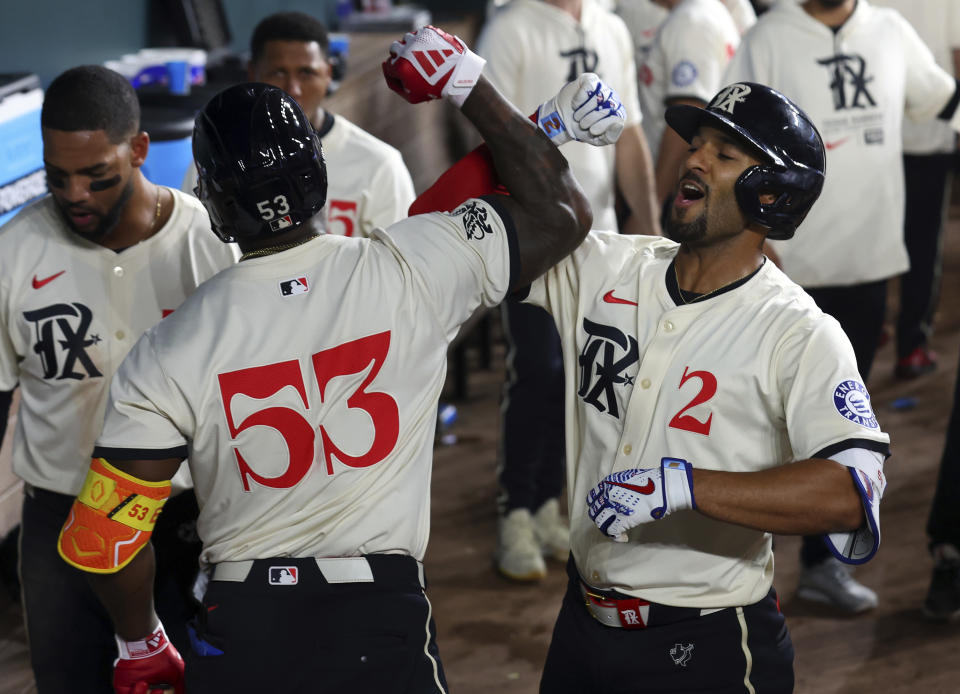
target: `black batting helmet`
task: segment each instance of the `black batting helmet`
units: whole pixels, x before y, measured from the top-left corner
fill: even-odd
[[[248,83],[229,87],[212,98],[196,118],[193,139],[193,150],[198,172],[198,196],[208,211],[214,233],[224,242],[269,237],[295,228],[315,215],[326,204],[327,176],[319,139],[297,102],[282,90],[266,84]]]
[[[825,171],[825,150],[819,133],[806,114],[786,96],[767,86],[750,82],[740,82],[724,87],[704,109],[688,105],[677,105],[666,108],[665,118],[668,124],[689,143],[700,126],[711,126],[730,132],[757,150],[766,163],[746,169],[735,184],[735,194],[740,208],[748,218],[770,229],[768,239],[790,239],[822,191]],[[774,194],[774,202],[765,204],[760,201],[760,194]]]

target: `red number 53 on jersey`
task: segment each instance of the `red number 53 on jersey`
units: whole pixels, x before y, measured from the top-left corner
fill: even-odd
[[[272,406],[256,411],[235,424],[231,401],[238,394],[262,400],[289,386],[295,388],[306,411],[311,409],[300,361],[296,359],[217,375],[230,436],[235,440],[241,432],[256,426],[272,428],[282,436],[287,446],[289,458],[286,469],[278,476],[268,477],[258,474],[236,445],[234,450],[244,491],[250,491],[250,480],[263,486],[278,489],[291,488],[302,480],[313,465],[317,430],[320,434],[322,451],[328,476],[334,474],[333,457],[348,467],[359,468],[371,466],[381,461],[393,450],[399,436],[399,411],[395,399],[385,393],[366,390],[377,376],[389,351],[390,335],[389,331],[348,342],[312,355],[311,361],[321,402],[325,402],[326,389],[332,379],[341,376],[361,373],[370,367],[369,373],[346,400],[346,407],[364,410],[373,421],[374,437],[368,451],[362,455],[352,456],[340,450],[334,442],[337,432],[330,432],[322,423],[317,429],[298,411],[288,407]]]

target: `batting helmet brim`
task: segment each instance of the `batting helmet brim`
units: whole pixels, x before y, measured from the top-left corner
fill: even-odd
[[[752,146],[757,152],[770,162],[778,166],[786,167],[786,163],[782,158],[765,146],[742,127],[733,121],[713,111],[686,104],[679,104],[668,107],[665,112],[665,119],[668,125],[686,141],[690,143],[700,127],[705,126],[712,127],[734,133],[740,139]]]

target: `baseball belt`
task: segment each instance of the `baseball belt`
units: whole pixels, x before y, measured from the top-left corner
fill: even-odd
[[[319,580],[328,584],[363,583],[402,583],[419,584],[420,588],[425,588],[424,572],[422,563],[410,556],[380,554],[355,557],[312,557],[298,558],[282,557],[252,560],[224,561],[213,565],[210,579],[214,581],[243,582],[250,580],[264,580],[271,585],[294,585],[302,581]],[[310,570],[315,568],[320,574]]]
[[[629,629],[642,629],[700,617],[720,611],[727,608],[711,608],[707,609],[670,606],[650,602],[639,598],[613,597],[587,585],[581,580],[579,584],[587,611],[600,623],[609,627]]]

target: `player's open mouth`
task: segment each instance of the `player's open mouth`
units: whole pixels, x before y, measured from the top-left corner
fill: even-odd
[[[674,203],[676,207],[687,207],[706,196],[704,187],[688,178],[684,178],[680,183]]]

